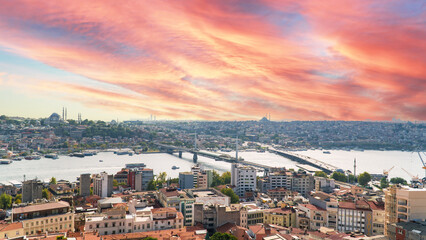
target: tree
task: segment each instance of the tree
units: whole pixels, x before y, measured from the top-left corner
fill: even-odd
[[[166,181],[167,173],[165,172],[161,172],[157,177],[157,184],[160,183],[165,183]]]
[[[113,181],[113,186],[116,187],[119,185],[117,180],[115,178]]]
[[[22,194],[17,194],[14,200],[14,203],[17,204],[21,203],[22,201]]]
[[[336,181],[347,182],[347,178],[344,173],[338,172],[333,172],[333,175],[332,173],[331,178],[335,179]]]
[[[231,173],[229,172],[224,172],[221,176],[222,183],[225,184],[230,184],[231,180]]]
[[[390,181],[392,184],[400,184],[407,185],[407,184],[406,180],[400,177],[393,177],[395,178],[391,178]]]
[[[153,178],[149,183],[148,181],[147,190],[150,191],[156,190],[156,184]]]
[[[47,190],[46,188],[42,190],[42,198],[44,198],[48,200],[49,198],[49,193],[48,188]]]
[[[327,178],[328,177],[326,173],[322,171],[316,171],[314,175],[314,176]]]
[[[354,175],[350,174],[349,173],[348,178],[349,183],[355,183],[356,181],[356,177]]]
[[[361,173],[358,177],[358,183],[363,186],[366,186],[371,180],[371,175],[369,173],[365,172],[363,173]]]
[[[49,183],[52,184],[57,184],[56,178],[54,177],[52,177]]]
[[[387,188],[389,185],[389,183],[386,177],[382,177],[384,178],[381,178],[380,182],[380,186],[383,190],[383,188]]]
[[[223,233],[217,232],[213,234],[210,238],[210,240],[236,240],[238,239],[234,236],[228,233]]]
[[[231,203],[238,203],[239,201],[239,197],[234,192],[231,188],[224,188],[220,191],[224,194],[230,197],[231,199]]]
[[[5,193],[3,193],[0,197],[0,209],[9,209],[12,205],[12,196],[9,195]]]

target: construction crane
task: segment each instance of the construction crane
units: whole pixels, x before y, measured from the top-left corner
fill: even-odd
[[[395,166],[394,166],[389,169],[388,170],[384,169],[383,171],[383,175],[385,175],[387,177],[389,173]]]
[[[421,155],[420,152],[417,152],[420,159],[423,165],[423,167],[422,167],[425,171],[425,179],[426,177],[426,164]]]
[[[414,176],[414,175],[410,173],[406,170],[404,168],[400,168],[405,172],[411,177],[411,181],[414,182],[419,182],[419,177],[418,176]]]

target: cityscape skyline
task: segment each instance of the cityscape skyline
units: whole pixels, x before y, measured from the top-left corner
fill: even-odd
[[[117,4],[109,2],[33,2],[23,1],[1,1],[0,14],[0,115],[46,118],[53,112],[60,114],[62,106],[68,107],[68,119],[77,119],[80,112],[84,119],[112,120],[145,119],[153,115],[159,120],[257,120],[270,113],[273,120],[357,120],[388,121],[394,119],[426,121],[426,82],[425,5],[418,1],[364,1],[348,2],[335,0],[320,3],[315,1],[187,1],[178,3],[173,1],[156,2],[154,6],[136,2]]]

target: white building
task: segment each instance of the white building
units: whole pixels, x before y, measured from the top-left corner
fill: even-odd
[[[245,166],[234,163],[233,163],[231,167],[231,185],[235,186],[234,191],[238,196],[243,197],[245,196],[246,192],[254,192],[256,189],[256,171],[253,167]]]
[[[153,209],[151,206],[143,209],[138,209],[135,211],[130,211],[130,214],[126,214],[125,208],[121,209],[115,209],[111,210],[106,213],[98,215],[86,215],[85,224],[85,231],[98,231],[102,235],[106,235],[124,233],[144,232],[156,230],[177,229],[183,228],[183,215],[174,208],[161,208]]]
[[[406,187],[404,188],[400,188],[396,190],[397,218],[401,221],[408,222],[413,220],[417,220],[426,221],[426,189],[422,189],[410,188]]]
[[[112,195],[113,187],[113,175],[109,175],[105,172],[102,172],[99,176],[94,178],[93,183],[94,183],[93,194],[96,195],[100,196],[102,198],[110,197]]]

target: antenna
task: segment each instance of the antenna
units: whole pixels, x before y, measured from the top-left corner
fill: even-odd
[[[236,142],[236,161],[238,161],[238,135],[237,133]]]
[[[194,139],[195,145],[194,143],[195,149],[196,151],[197,147],[197,134],[195,131]]]

